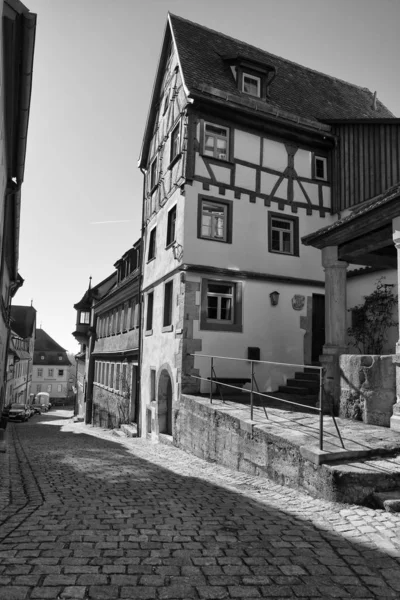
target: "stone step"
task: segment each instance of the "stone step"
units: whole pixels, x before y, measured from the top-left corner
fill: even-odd
[[[311,391],[317,391],[319,388],[319,381],[318,381],[311,379],[300,379],[294,378],[296,379],[288,379],[287,381],[287,385],[297,387],[303,387],[310,390]]]
[[[398,489],[385,492],[374,492],[372,495],[372,501],[375,507],[383,509],[389,512],[400,512],[400,488]]]
[[[303,396],[308,395],[308,390],[306,387],[302,387],[293,385],[282,385],[284,386],[279,386],[279,392],[296,395]]]
[[[294,378],[295,376],[295,379],[311,380],[319,382],[320,378],[319,373],[315,372],[296,372]]]

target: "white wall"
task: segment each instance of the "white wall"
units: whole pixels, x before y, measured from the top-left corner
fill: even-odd
[[[199,330],[199,321],[195,321],[193,337],[202,339],[202,349],[199,354],[241,358],[247,358],[247,348],[255,346],[261,349],[261,360],[304,365],[304,330],[300,328],[300,318],[306,315],[306,301],[303,309],[299,311],[292,308],[292,299],[295,294],[310,296],[314,293],[322,294],[324,289],[302,285],[293,285],[280,283],[244,280],[243,285],[243,333],[210,331]],[[278,386],[286,383],[287,377],[291,377],[298,368],[269,365],[271,366],[256,366],[256,378],[260,388],[264,391],[276,390]],[[224,377],[249,377],[250,362],[228,361],[216,360],[216,372]],[[196,358],[195,367],[200,369],[202,377],[209,378],[210,363],[209,359]],[[275,290],[280,293],[278,306],[271,306],[269,294]],[[201,276],[190,274],[187,280],[201,282]]]
[[[278,211],[276,204],[272,203],[270,207],[266,207],[260,199],[255,203],[250,203],[248,198],[235,199],[233,191],[227,190],[225,195],[219,195],[217,186],[210,186],[210,191],[204,191],[198,182],[194,182],[192,186],[186,186],[184,242],[184,259],[186,263],[281,275],[319,280],[324,281],[320,250],[300,244],[300,257],[270,253],[268,249],[268,211],[299,218],[299,238],[330,224],[334,220],[330,217],[321,218],[316,212],[308,216],[305,209],[299,209],[297,213],[292,213],[289,205],[282,211]],[[199,196],[233,200],[233,228],[231,244],[201,239],[197,239],[198,200]]]

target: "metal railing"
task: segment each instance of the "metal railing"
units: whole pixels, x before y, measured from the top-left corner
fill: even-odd
[[[245,359],[193,353],[189,355],[198,358],[210,358],[210,377],[207,378],[195,375],[191,375],[192,378],[209,382],[210,384],[210,403],[213,403],[213,384],[215,384],[220,395],[222,402],[225,402],[221,390],[220,386],[226,387],[250,394],[250,416],[252,421],[254,414],[254,395],[263,397],[284,403],[316,411],[319,416],[319,449],[323,451],[324,420],[323,422],[324,408],[324,367],[300,364]],[[255,378],[254,369],[254,364],[263,364],[288,367],[299,367],[303,369],[315,369],[319,374],[318,406],[315,407],[260,392]],[[250,364],[250,389],[230,384],[217,380],[215,369],[214,359],[245,362]],[[343,449],[345,448],[340,432],[331,406],[331,416]],[[265,405],[263,408],[266,418],[269,419]]]

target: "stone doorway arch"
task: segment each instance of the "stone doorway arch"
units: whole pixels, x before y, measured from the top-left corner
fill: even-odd
[[[168,371],[164,367],[160,374],[158,386],[158,421],[159,433],[170,435],[172,435],[172,384],[171,377]]]

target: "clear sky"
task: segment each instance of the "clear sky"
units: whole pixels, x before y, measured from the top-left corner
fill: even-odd
[[[22,189],[22,209],[19,271],[26,281],[13,300],[15,304],[33,304],[38,312],[38,323],[62,346],[75,352],[79,349],[71,333],[74,329],[76,316],[73,306],[84,295],[91,274],[94,285],[112,273],[114,263],[140,236],[142,178],[137,163],[168,11],[222,32],[309,67],[376,91],[380,100],[400,118],[400,82],[398,64],[400,53],[400,0],[129,0],[23,0],[27,7],[38,15],[33,85],[25,179]]]

